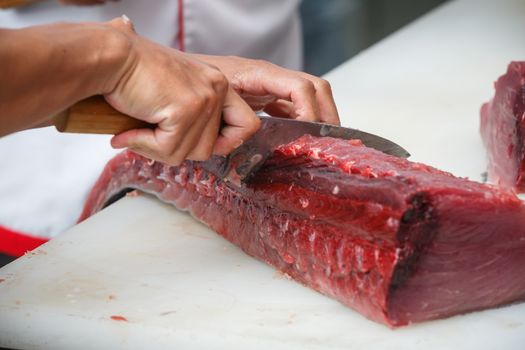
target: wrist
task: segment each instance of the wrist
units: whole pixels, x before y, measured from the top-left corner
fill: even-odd
[[[136,55],[133,49],[134,46],[133,41],[134,30],[129,20],[118,18],[102,25],[103,29],[100,34],[101,45],[98,52],[96,65],[98,69],[96,76],[101,77],[96,94],[105,95],[111,93],[124,78],[127,72],[131,70],[136,60]]]

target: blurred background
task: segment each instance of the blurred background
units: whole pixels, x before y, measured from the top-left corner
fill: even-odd
[[[401,27],[446,1],[441,0],[303,0],[300,7],[304,40],[304,69],[308,72],[315,75],[321,75],[345,61]]]
[[[306,71],[315,75],[321,75],[434,8],[448,0],[222,0],[217,1],[193,0],[63,0],[61,2],[76,5],[101,3],[105,6],[60,6],[59,0],[5,0],[27,4],[15,9],[0,11],[0,27],[20,27],[53,21],[105,21],[125,13],[131,16],[140,34],[161,43],[180,48],[173,38],[175,19],[170,19],[170,13],[177,11],[177,3],[183,3],[191,15],[185,22],[196,22],[202,34],[197,36],[194,28],[189,29],[192,43],[186,47],[186,51],[213,54],[231,54],[266,59],[290,68],[296,68],[301,56]],[[256,49],[256,45],[267,44],[257,32],[274,31],[271,43],[274,52],[269,52],[268,48]],[[291,38],[299,35],[302,28],[303,55],[294,51],[298,47]],[[272,27],[264,23],[273,19],[280,16],[287,24]],[[240,30],[238,24],[242,16],[251,27]],[[216,39],[221,35],[228,36],[230,41],[226,43]],[[284,55],[296,55],[298,59],[282,59]],[[233,10],[237,17],[230,15],[224,16],[225,11]],[[279,36],[288,35],[290,40],[282,40]],[[293,14],[299,6],[299,17]],[[255,22],[258,28],[253,28]]]

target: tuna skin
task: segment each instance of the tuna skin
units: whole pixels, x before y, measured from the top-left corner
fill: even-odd
[[[500,77],[495,84],[495,97],[489,102],[484,104],[481,109],[480,126],[481,137],[487,151],[488,161],[488,175],[490,181],[504,187],[513,188],[518,192],[525,192],[525,143],[523,138],[525,134],[525,62],[510,62],[506,74]]]
[[[125,189],[132,188],[151,193],[183,210],[187,210],[196,218],[252,256],[264,261],[303,284],[336,299],[374,321],[395,327],[525,300],[525,207],[513,193],[495,187],[458,178],[428,166],[393,157],[363,146],[359,141],[304,136],[291,143],[281,146],[248,183],[239,189],[230,186],[202,168],[202,163],[189,161],[176,168],[153,162],[130,152],[124,152],[109,162],[89,196],[80,221],[101,210],[111,197]]]

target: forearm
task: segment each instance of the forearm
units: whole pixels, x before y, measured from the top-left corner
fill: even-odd
[[[79,100],[92,95],[109,93],[117,83],[127,62],[131,44],[126,36],[117,30],[105,24],[88,23],[90,24],[57,24],[34,27],[18,30],[10,30],[0,29],[0,113],[0,135],[36,126],[44,123],[47,118]]]

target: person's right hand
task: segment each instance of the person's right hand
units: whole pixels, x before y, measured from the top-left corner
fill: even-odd
[[[131,47],[130,54],[117,79],[112,84],[111,92],[105,94],[106,100],[117,110],[141,120],[157,125],[156,129],[135,129],[114,136],[110,142],[114,148],[128,148],[147,157],[172,165],[179,165],[184,159],[199,160],[207,160],[212,153],[224,155],[232,151],[257,130],[260,122],[252,110],[237,93],[230,88],[226,78],[218,69],[178,51],[158,45],[137,35],[129,21],[118,18],[107,24],[127,35]],[[225,125],[219,134],[221,115]]]

